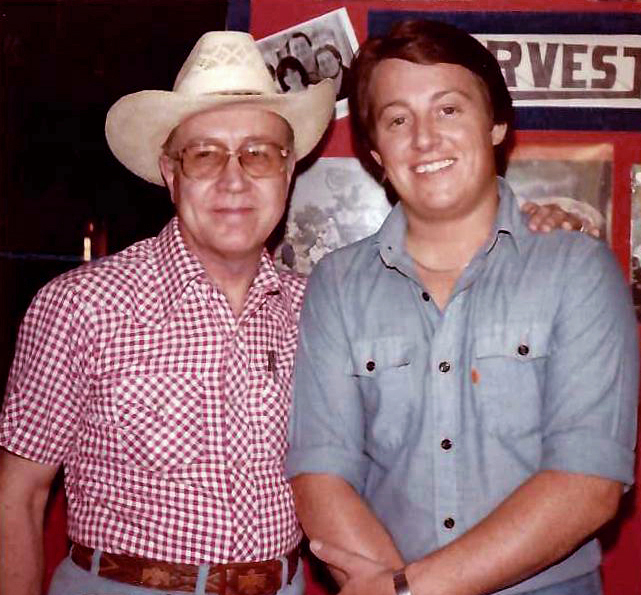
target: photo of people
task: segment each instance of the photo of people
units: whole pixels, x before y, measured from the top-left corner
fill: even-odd
[[[337,96],[336,117],[340,118],[348,114],[347,99],[349,84],[349,69],[354,53],[358,47],[356,37],[346,9],[342,8],[304,22],[259,40],[258,45],[268,66],[283,93],[299,91],[311,84],[315,84],[326,78],[333,80]]]
[[[322,158],[297,178],[288,215],[285,238],[274,254],[278,266],[307,275],[311,272],[313,266],[328,252],[372,234],[379,228],[391,208],[381,186],[370,177],[355,158]]]

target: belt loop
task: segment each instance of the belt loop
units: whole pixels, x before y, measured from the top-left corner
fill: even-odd
[[[205,590],[210,567],[210,564],[204,563],[199,565],[198,570],[198,574],[196,584],[194,591],[194,595],[205,595]]]
[[[285,555],[281,557],[282,563],[282,570],[281,585],[284,587],[290,584],[291,580],[290,579],[289,556]]]
[[[92,554],[92,558],[90,572],[95,575],[99,575],[100,565],[100,561],[102,554],[102,550],[94,549]]]

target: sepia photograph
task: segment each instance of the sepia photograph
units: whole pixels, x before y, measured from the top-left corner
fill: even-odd
[[[602,235],[609,241],[611,237],[611,221],[613,148],[611,144],[605,143],[556,143],[552,145],[523,143],[516,147],[510,156],[506,178],[519,198],[525,200],[540,203],[554,202],[567,211],[589,221],[591,225],[598,227]]]

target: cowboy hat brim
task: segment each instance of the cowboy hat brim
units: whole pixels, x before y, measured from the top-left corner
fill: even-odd
[[[288,122],[294,133],[294,150],[297,161],[312,151],[323,135],[333,115],[335,96],[333,81],[327,79],[300,92],[249,95],[245,94],[213,94],[189,95],[175,92],[147,90],[127,95],[115,103],[108,112],[105,127],[106,138],[111,151],[121,163],[135,174],[152,183],[164,185],[158,163],[163,144],[173,129],[188,117],[213,108],[231,105],[246,105],[257,106],[280,115]]]

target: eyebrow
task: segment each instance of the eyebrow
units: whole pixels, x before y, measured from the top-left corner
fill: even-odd
[[[459,95],[468,100],[472,100],[473,99],[471,95],[465,91],[457,88],[447,89],[436,93],[431,97],[431,101],[437,101],[448,95],[453,94]],[[377,117],[381,116],[385,110],[394,107],[405,107],[411,110],[409,103],[403,99],[399,99],[397,100],[393,100],[382,106],[377,113]]]

